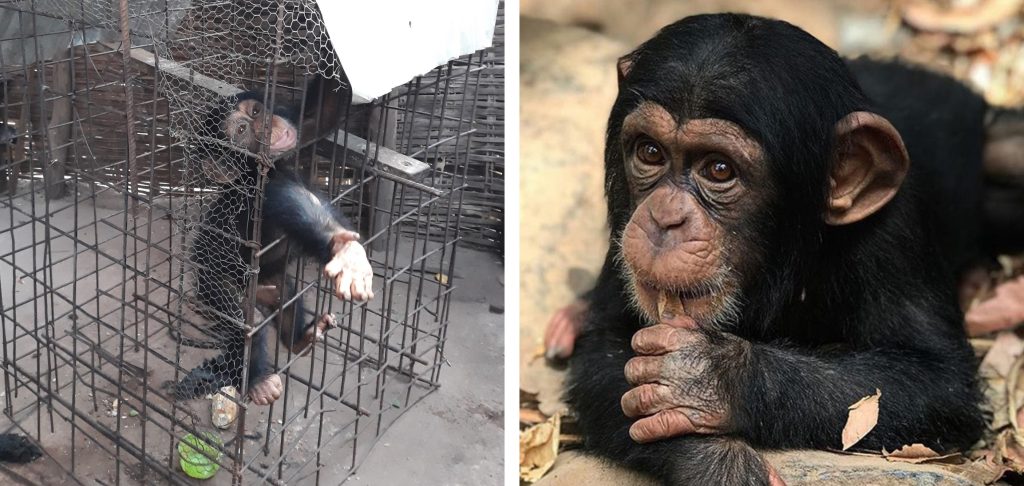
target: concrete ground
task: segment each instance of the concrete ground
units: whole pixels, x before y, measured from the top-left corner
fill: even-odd
[[[463,248],[457,252],[449,316],[439,388],[395,418],[404,406],[403,396],[410,390],[414,401],[422,396],[423,387],[404,385],[409,382],[389,372],[389,384],[379,403],[392,405],[381,412],[386,430],[374,441],[374,420],[363,421],[357,454],[361,461],[348,484],[370,485],[393,484],[415,478],[417,484],[494,484],[501,481],[503,432],[503,268],[498,255]],[[167,484],[150,475],[140,478],[137,466],[114,468],[113,458],[81,435],[69,435],[72,428],[57,415],[54,430],[49,427],[49,416],[34,400],[35,394],[23,392],[14,397],[14,425],[8,417],[0,414],[0,433],[19,428],[38,438],[48,457],[27,465],[0,464],[0,484],[81,484],[63,473],[75,456],[78,480],[91,484]],[[28,196],[30,188],[23,187],[12,211],[0,200],[0,228],[16,228],[0,234],[0,307],[8,318],[4,324],[9,338],[14,318],[24,326],[40,320],[42,300],[12,308],[12,302],[24,302],[46,292],[29,275],[28,269],[44,253],[40,225],[24,225],[29,207],[44,208],[41,195]],[[154,394],[158,384],[172,378],[172,367],[154,357],[159,353],[167,357],[174,347],[165,330],[155,326],[146,333],[150,360],[141,386],[151,390],[148,413],[133,397],[122,410],[141,408],[137,416],[121,416],[125,441],[142,446],[152,457],[166,457],[175,438],[153,426],[161,420],[155,411],[169,408],[169,403]],[[275,441],[285,436],[290,453],[283,463],[292,479],[286,484],[313,484],[311,457],[318,429],[314,412],[308,419],[301,416],[285,428],[280,425],[286,409],[296,411],[305,393],[298,391],[281,399],[282,406],[253,408],[245,430],[247,434],[274,432]],[[97,271],[90,253],[79,250],[80,259],[60,259],[76,253],[67,238],[51,238],[50,254],[56,259],[53,284],[67,298],[76,287],[80,301],[100,288],[124,286],[118,265]],[[92,205],[84,201],[78,222],[84,241],[91,241],[91,232],[98,232],[103,252],[120,261],[119,219],[116,199],[108,196],[96,203],[97,217],[111,224],[94,227],[88,224]],[[54,375],[55,393],[64,400],[76,397],[84,416],[108,430],[115,425],[105,405],[90,413],[86,401],[93,395],[80,375],[78,392],[69,387],[71,367],[61,362]],[[349,440],[338,440],[321,454],[320,484],[336,485],[349,476],[354,447]],[[33,376],[37,360],[45,372],[48,353],[36,347],[36,338],[23,334],[7,345],[10,356]],[[117,299],[103,298],[99,305],[82,308],[109,324],[121,319]],[[342,432],[353,438],[342,413],[349,409],[329,405],[330,417],[323,424],[324,436]],[[114,359],[123,358],[127,364],[144,365],[144,355],[128,346],[121,353],[115,340],[105,339],[102,348]],[[69,348],[71,319],[56,318],[51,331],[58,347]],[[203,420],[197,426],[208,427],[209,401],[200,398],[178,403]],[[72,209],[53,210],[51,228],[76,228]],[[170,230],[165,219],[153,216],[154,242]],[[194,484],[229,485],[232,476],[221,471],[212,479]],[[194,366],[209,353],[190,349],[184,369]],[[345,374],[337,366],[341,356],[331,355],[327,376]],[[255,453],[263,442],[256,437],[247,437],[245,450]],[[363,389],[373,389],[373,371],[364,366],[361,380],[369,380]],[[378,400],[367,392],[361,406],[373,409]],[[97,396],[105,399],[113,389],[109,386],[96,386]],[[51,312],[60,317],[68,306],[59,300]],[[272,449],[259,464],[272,464],[278,455]],[[18,247],[16,268],[11,267],[10,245]],[[163,281],[169,278],[154,267],[150,277]],[[299,359],[298,370],[314,361],[308,356]],[[394,295],[395,309],[402,309],[402,295]],[[71,208],[68,200],[60,200],[52,207]],[[369,319],[366,331],[372,335],[375,320]],[[0,404],[9,399],[0,385]],[[126,384],[127,390],[138,390],[139,382]],[[247,484],[256,484],[254,476],[247,472]],[[219,432],[226,441],[234,431]],[[110,338],[110,328],[103,328],[103,337]],[[83,363],[79,362],[75,372],[83,374]],[[171,470],[179,473],[174,457]],[[94,336],[91,331],[74,335]],[[108,375],[117,369],[107,366]],[[78,319],[83,327],[88,319]]]
[[[397,480],[426,485],[470,485],[501,484],[503,472],[503,401],[504,359],[503,314],[490,313],[489,306],[503,303],[502,266],[497,256],[479,251],[460,249],[457,256],[456,291],[453,298],[447,343],[445,351],[450,367],[442,371],[441,387],[403,415],[379,441],[373,450],[346,485],[395,485]]]

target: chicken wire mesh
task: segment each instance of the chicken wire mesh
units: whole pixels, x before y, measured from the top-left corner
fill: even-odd
[[[213,484],[266,481],[277,484],[334,483],[351,474],[382,432],[402,413],[439,385],[444,349],[467,170],[476,124],[476,103],[466,102],[490,67],[483,52],[456,59],[366,105],[350,105],[345,97],[345,78],[313,1],[0,1],[0,219],[0,334],[3,370],[3,411],[10,424],[40,442],[67,484],[192,484],[180,468],[182,438],[214,436],[211,457],[220,467]],[[359,231],[374,272],[374,300],[356,304],[335,298],[315,258],[305,258],[283,237],[260,247],[260,205],[268,174],[223,163],[222,143],[206,129],[206,114],[242,89],[259,89],[267,106],[300,106],[299,147],[272,162],[292,170],[346,216]],[[267,408],[228,398],[239,407],[238,418],[225,429],[212,426],[210,390],[182,391],[178,384],[194,367],[225,352],[225,333],[247,344],[287,316],[301,323],[327,314],[338,325],[306,353],[294,352],[276,338],[268,341],[271,363],[285,384],[282,398]],[[276,285],[295,294],[276,308],[255,305],[262,260],[283,252],[288,263]],[[239,228],[236,216],[255,204],[255,217]],[[245,369],[251,357],[247,351],[230,362],[231,369]],[[215,293],[201,292],[204,272],[217,282]]]

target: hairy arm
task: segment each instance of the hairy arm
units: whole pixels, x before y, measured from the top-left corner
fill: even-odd
[[[343,215],[297,180],[290,173],[278,171],[270,179],[265,190],[264,209],[264,217],[275,222],[303,252],[324,262],[332,257],[332,242],[339,234],[352,233],[351,225]]]

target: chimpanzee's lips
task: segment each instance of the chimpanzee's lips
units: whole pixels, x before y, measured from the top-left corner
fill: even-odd
[[[271,151],[278,152],[283,152],[289,150],[294,147],[296,139],[296,133],[295,129],[289,126],[285,126],[280,132],[274,134],[273,140],[269,148]]]
[[[682,302],[704,298],[709,296],[713,293],[711,285],[695,285],[680,289],[664,285],[652,282],[638,282],[638,286],[642,288],[642,290],[657,295],[659,292],[666,291],[676,295]]]

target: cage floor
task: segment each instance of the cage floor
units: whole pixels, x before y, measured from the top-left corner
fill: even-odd
[[[161,385],[175,378],[175,367],[187,370],[215,352],[188,348],[179,362],[161,312],[152,308],[150,301],[175,309],[175,296],[167,289],[131,284],[119,262],[133,251],[124,249],[122,203],[110,194],[92,203],[72,205],[69,198],[50,202],[48,224],[32,220],[31,214],[46,214],[45,201],[39,196],[3,200],[0,209],[0,228],[15,228],[0,235],[0,277],[9,355],[25,382],[11,384],[18,396],[0,398],[0,404],[11,405],[16,427],[38,438],[50,457],[28,466],[3,466],[13,480],[50,484],[174,484],[183,480],[173,447],[186,432],[176,424],[187,423],[200,430],[209,429],[209,401],[202,398],[174,404]],[[366,478],[410,477],[417,471],[437,469],[438,462],[456,467],[438,470],[468,477],[455,483],[500,477],[502,351],[500,314],[488,314],[488,304],[500,296],[499,267],[488,254],[460,249],[460,262],[453,278],[460,291],[449,312],[456,332],[449,333],[448,363],[457,368],[460,352],[468,361],[444,387],[416,417],[403,419],[406,430],[378,440],[374,437],[434,389],[400,372],[402,361],[380,357],[379,348],[360,336],[379,334],[379,320],[366,319],[329,334],[326,346],[292,364],[286,396],[273,407],[252,407],[246,415],[245,479],[254,483],[264,476],[288,478],[287,484],[312,484],[319,468],[321,484],[335,484],[350,473],[376,444],[377,467],[360,468]],[[135,229],[134,234],[148,233],[153,263],[167,259],[172,245],[159,243],[173,234],[170,221],[155,214]],[[393,468],[396,463],[417,464],[412,450],[447,454],[433,459],[405,475]],[[143,451],[177,476],[170,480],[161,477],[160,468],[144,470],[130,450]],[[96,248],[75,253],[70,236],[77,222],[79,241],[98,241]],[[153,265],[148,277],[157,282],[169,281],[171,265]],[[333,390],[333,398],[314,399],[304,412],[308,392],[319,388]],[[125,447],[119,450],[104,432],[120,429]],[[223,470],[207,484],[231,484],[231,474]],[[50,289],[42,288],[37,273],[50,270]],[[403,309],[402,292],[393,292],[391,309]],[[32,333],[46,333],[46,340],[14,327],[12,318]],[[145,310],[151,314],[148,325],[135,326]],[[49,247],[30,243],[43,241],[43,231],[50,231]],[[8,417],[0,415],[0,432],[10,428]],[[41,293],[52,295],[54,300],[24,298]],[[233,439],[235,428],[220,433],[224,441]],[[76,427],[68,426],[72,410],[77,410]],[[86,306],[73,314],[69,300]],[[428,323],[420,327],[427,334],[438,331]],[[95,374],[83,365],[87,362],[99,369]],[[44,405],[37,396],[55,398]],[[65,475],[74,463],[74,478]],[[126,463],[117,468],[117,455]],[[133,340],[148,344],[135,348]],[[51,343],[48,351],[40,342]]]

